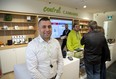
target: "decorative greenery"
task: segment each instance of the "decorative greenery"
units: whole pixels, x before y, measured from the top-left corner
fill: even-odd
[[[12,21],[12,15],[10,14],[5,14],[4,17],[4,21]]]

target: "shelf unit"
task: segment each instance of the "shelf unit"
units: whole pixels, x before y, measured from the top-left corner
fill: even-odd
[[[80,33],[81,31],[82,36],[86,33],[88,32],[88,24],[89,20],[83,20],[83,19],[79,21],[79,24],[81,29]]]
[[[73,24],[79,24],[79,20],[78,19],[74,19],[73,22]]]
[[[82,36],[86,33],[88,32],[88,24],[89,20],[79,19],[75,20],[73,20],[74,23],[80,25],[80,30],[81,28],[80,32],[82,35]]]
[[[37,16],[38,15],[29,13],[17,12],[4,11],[0,11],[0,41],[2,41],[5,45],[7,42],[7,40],[10,40],[12,35],[17,35],[15,36],[20,35],[26,35],[27,38],[35,38],[33,37],[38,36],[36,35],[37,33],[37,27],[38,29],[37,25],[38,27],[37,20]],[[6,15],[10,15],[11,17],[9,18],[13,18],[9,21],[6,21],[6,18],[5,20]]]

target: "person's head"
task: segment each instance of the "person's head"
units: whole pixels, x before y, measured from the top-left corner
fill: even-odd
[[[78,24],[74,24],[73,27],[73,31],[74,29],[77,33],[80,29],[80,26]]]
[[[88,25],[91,31],[92,29],[92,31],[96,29],[97,29],[97,22],[95,21],[90,21],[88,24]]]
[[[99,26],[97,27],[98,31],[103,32],[101,33],[105,34],[104,29],[103,27]]]
[[[49,18],[45,17],[44,17],[40,19],[38,23],[39,27],[39,32],[40,36],[44,39],[42,40],[48,41],[50,39],[52,32],[52,28],[51,23]]]
[[[68,24],[65,24],[65,29],[68,29]]]

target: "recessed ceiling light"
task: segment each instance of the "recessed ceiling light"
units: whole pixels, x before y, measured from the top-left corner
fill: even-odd
[[[83,8],[86,8],[88,6],[84,5]]]

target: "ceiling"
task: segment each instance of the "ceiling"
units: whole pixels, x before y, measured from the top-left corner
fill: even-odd
[[[116,11],[116,0],[41,0],[44,1],[48,2],[52,4],[53,3],[64,6],[76,9],[81,11],[85,11],[91,13],[99,13],[103,12]],[[85,8],[83,8],[84,5],[88,6]]]

